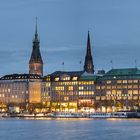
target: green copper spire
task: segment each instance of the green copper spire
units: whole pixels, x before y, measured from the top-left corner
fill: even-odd
[[[87,44],[87,47],[86,54],[84,67],[84,71],[88,73],[94,73],[94,68],[92,56],[91,51],[90,37],[90,34],[88,30]]]

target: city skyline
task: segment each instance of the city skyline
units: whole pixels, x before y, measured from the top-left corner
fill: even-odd
[[[110,61],[113,61],[114,65],[114,68],[131,67],[135,67],[135,60],[137,60],[137,64],[139,68],[139,48],[140,44],[139,39],[140,33],[139,29],[140,25],[140,21],[138,18],[140,11],[138,5],[139,1],[132,2],[130,1],[119,1],[114,3],[109,0],[107,4],[102,1],[102,3],[106,6],[102,6],[102,4],[96,0],[93,1],[89,0],[88,3],[83,1],[78,2],[70,1],[66,1],[61,0],[57,1],[53,0],[53,1],[48,0],[36,1],[38,0],[28,2],[26,1],[18,1],[16,0],[12,3],[6,1],[1,3],[1,24],[0,28],[1,32],[0,39],[0,44],[1,56],[0,54],[1,65],[0,76],[12,73],[28,73],[28,62],[32,48],[32,42],[34,34],[35,28],[35,17],[38,16],[38,29],[40,40],[40,48],[45,65],[44,66],[44,75],[51,73],[58,70],[63,70],[62,62],[65,62],[65,71],[75,70],[79,70],[83,69],[84,62],[84,58],[86,51],[86,47],[87,33],[90,29],[93,60],[95,67],[96,73],[98,69],[103,69],[107,70],[111,69],[111,65]],[[82,61],[81,67],[79,62]],[[29,14],[28,11],[32,11]],[[55,10],[51,9],[54,8]]]

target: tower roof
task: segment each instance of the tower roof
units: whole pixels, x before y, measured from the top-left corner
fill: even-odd
[[[35,34],[33,42],[33,47],[31,57],[29,63],[39,63],[43,64],[43,61],[41,55],[39,47],[40,48],[39,42],[40,44],[38,37],[37,24],[37,17],[36,19],[36,25],[35,30]]]
[[[88,30],[87,44],[87,47],[85,59],[84,70],[85,72],[90,73],[94,73],[94,68],[92,56],[91,51],[91,47],[90,38],[90,34]]]

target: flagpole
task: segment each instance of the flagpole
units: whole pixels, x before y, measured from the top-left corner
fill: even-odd
[[[62,71],[64,71],[64,62],[62,62]]]
[[[79,62],[80,66],[80,70],[82,70],[82,61],[80,60]]]

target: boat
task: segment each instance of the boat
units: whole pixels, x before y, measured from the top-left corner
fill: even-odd
[[[111,118],[112,114],[111,116],[111,113],[105,113],[95,112],[97,113],[93,113],[89,114],[89,118]]]
[[[120,112],[106,113],[102,113],[100,112],[89,114],[89,118],[137,118],[138,116],[137,117],[137,112],[123,111],[118,111]]]
[[[78,113],[64,112],[55,112],[51,114],[50,117],[57,118],[80,118],[82,116]]]
[[[137,112],[133,111],[121,111],[117,112],[112,113],[111,117],[112,115],[112,118],[137,118],[138,116],[137,117]]]

